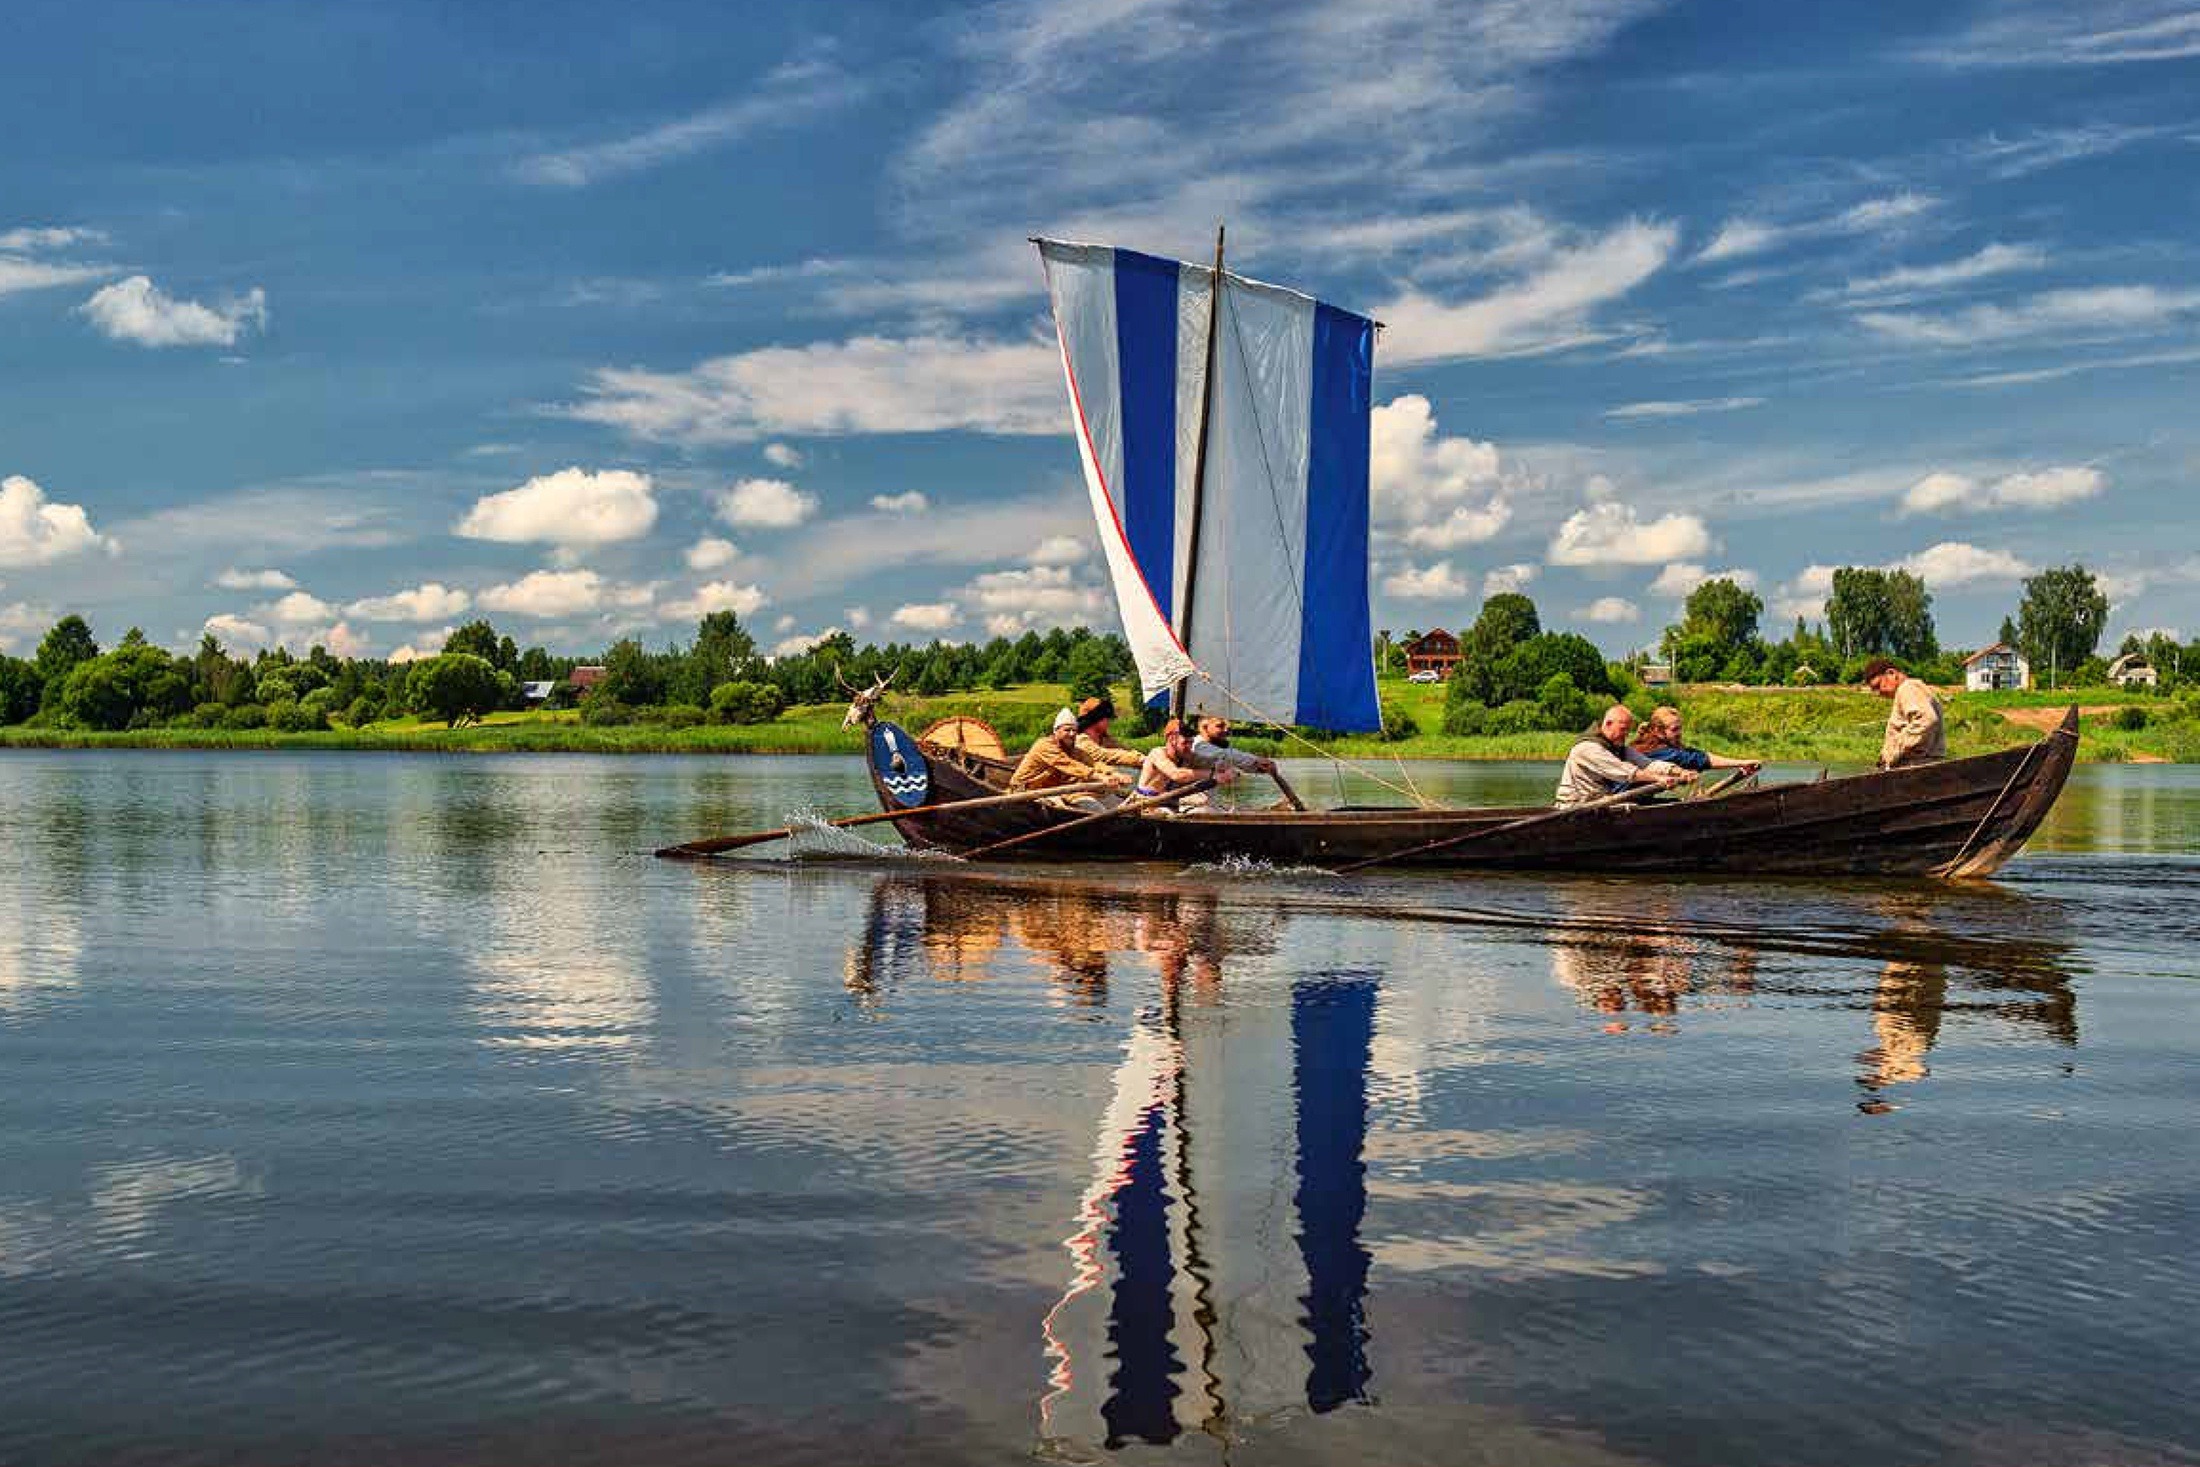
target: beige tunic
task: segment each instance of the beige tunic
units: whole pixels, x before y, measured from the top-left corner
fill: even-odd
[[[1563,808],[1602,798],[1617,792],[1633,782],[1635,769],[1651,766],[1677,773],[1671,766],[1630,749],[1617,754],[1599,738],[1583,738],[1570,751],[1556,789],[1555,803]]]
[[[1895,692],[1883,742],[1880,763],[1883,769],[1930,762],[1947,757],[1942,705],[1926,683],[1912,677],[1905,677]]]
[[[1112,739],[1104,744],[1088,734],[1080,733],[1075,742],[1075,753],[1080,760],[1093,767],[1110,766],[1132,768],[1142,764],[1144,757],[1135,751],[1115,743]]]

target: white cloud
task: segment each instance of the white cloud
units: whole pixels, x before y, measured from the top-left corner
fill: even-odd
[[[1695,263],[1706,264],[1744,257],[1768,250],[1782,238],[1783,231],[1762,222],[1745,219],[1728,221],[1694,258]]]
[[[1530,563],[1514,563],[1493,568],[1485,574],[1482,583],[1482,594],[1485,599],[1496,595],[1522,591],[1536,579],[1540,568]]]
[[[135,275],[101,288],[78,308],[101,333],[112,339],[154,348],[201,345],[234,346],[245,334],[266,329],[268,314],[264,290],[256,287],[242,295],[209,305],[166,295],[145,275]]]
[[[49,501],[40,485],[23,475],[0,477],[0,567],[25,567],[47,564],[94,550],[117,551],[117,543],[95,530],[82,506]]]
[[[2062,466],[2033,471],[2012,473],[1989,482],[1949,471],[1936,471],[1920,479],[1904,493],[1900,510],[1905,515],[1987,510],[1997,508],[2051,509],[2101,494],[2109,482],[2104,472],[2089,466]]]
[[[59,613],[47,607],[18,602],[0,605],[0,652],[11,653],[34,646],[59,617]]]
[[[570,549],[629,541],[649,533],[659,513],[649,475],[623,470],[591,472],[575,466],[531,479],[519,487],[479,498],[453,529],[461,537],[507,543],[544,543]]]
[[[615,139],[527,156],[513,165],[514,176],[525,183],[573,189],[644,171],[735,143],[765,130],[783,128],[851,102],[862,94],[861,85],[838,68],[822,61],[796,61],[773,69],[747,94]]]
[[[1641,613],[1635,603],[1623,597],[1609,596],[1597,599],[1589,605],[1578,610],[1577,616],[1592,623],[1609,625],[1635,622]]]
[[[1817,294],[1814,298],[1838,297],[1852,301],[1873,300],[1890,303],[1999,275],[2043,269],[2048,263],[2048,252],[2040,246],[1991,243],[1970,255],[1938,265],[1896,268],[1878,275],[1848,280],[1838,291]]]
[[[801,490],[784,480],[762,478],[743,479],[716,497],[718,517],[736,527],[783,529],[800,525],[817,513],[820,503],[817,496]]]
[[[1464,598],[1468,593],[1468,587],[1449,561],[1439,561],[1425,568],[1407,566],[1385,578],[1381,586],[1385,594],[1403,599],[1431,600]]]
[[[1798,618],[1815,620],[1823,617],[1826,598],[1830,595],[1832,580],[1836,567],[1826,564],[1811,564],[1774,592],[1768,604],[1770,613],[1784,622]]]
[[[1106,620],[1110,603],[1102,589],[1078,582],[1069,568],[1057,565],[1036,564],[1027,568],[982,573],[957,592],[954,603],[982,619],[990,636],[1010,636],[1035,627],[1090,625]]]
[[[1689,559],[1710,550],[1714,543],[1703,520],[1696,515],[1674,512],[1644,523],[1631,505],[1607,500],[1574,512],[1559,528],[1548,549],[1547,560],[1557,566],[1649,565]]]
[[[696,620],[718,611],[731,611],[742,617],[752,616],[768,599],[760,588],[752,584],[739,584],[729,581],[716,581],[700,586],[688,596],[660,604],[656,611],[661,620]]]
[[[618,428],[638,438],[696,446],[741,443],[778,432],[810,436],[965,431],[1017,435],[1061,433],[1066,421],[1056,346],[1042,340],[1004,341],[924,336],[896,339],[869,337],[797,347],[768,347],[703,362],[689,371],[665,373],[634,369],[599,369],[584,388],[584,400],[561,409],[567,416]]]
[[[278,568],[242,569],[233,567],[221,571],[214,579],[214,585],[221,589],[240,591],[264,590],[268,591],[296,589],[298,582]]]
[[[798,656],[810,651],[827,638],[841,634],[842,628],[829,626],[814,633],[790,635],[775,644],[771,650],[771,655],[776,658]]]
[[[31,260],[0,253],[0,298],[12,294],[81,284],[111,275],[112,267]]]
[[[950,602],[906,604],[896,609],[890,619],[894,625],[921,632],[940,632],[953,627],[960,619],[957,608]]]
[[[294,591],[272,602],[264,604],[256,609],[257,614],[283,627],[295,627],[331,621],[338,613],[334,605],[303,591]]]
[[[345,609],[347,615],[373,621],[424,623],[446,620],[462,615],[471,607],[472,600],[467,592],[429,581],[419,586],[382,596],[365,598],[351,602]]]
[[[1370,469],[1373,512],[1379,521],[1402,529],[1409,544],[1443,550],[1484,542],[1501,532],[1512,516],[1503,463],[1496,446],[1467,438],[1440,436],[1429,399],[1416,393],[1374,407],[1371,417]]]
[[[1981,582],[2016,581],[2033,573],[2033,567],[2008,552],[1982,548],[1965,542],[1950,541],[1939,543],[1897,562],[1894,568],[1908,571],[1920,577],[1930,586],[1951,586]]]
[[[1854,318],[1871,332],[1893,341],[1921,346],[1966,347],[2040,335],[2120,335],[2168,329],[2200,310],[2200,290],[2169,290],[2144,285],[2074,288],[2046,292],[2014,305],[1979,305],[1940,314],[1870,311],[1860,312]]]
[[[537,570],[514,582],[491,587],[480,593],[479,602],[485,609],[541,619],[584,614],[606,609],[635,609],[648,606],[654,594],[654,584],[629,586],[612,583],[590,569]]]
[[[445,627],[437,630],[424,633],[392,651],[385,660],[394,665],[408,663],[439,655],[447,644],[454,628]]]
[[[1751,218],[1731,219],[1691,261],[1694,265],[1709,265],[1761,255],[1795,242],[1872,233],[1920,215],[1937,206],[1935,197],[1908,190],[1889,195],[1866,199],[1832,215],[1777,223]]]
[[[2200,14],[2182,0],[2138,0],[2134,3],[2096,6],[2038,5],[2010,7],[1986,12],[1986,17],[1949,41],[1928,46],[1921,54],[1949,66],[2089,66],[2154,62],[2200,56]]]
[[[1062,566],[1082,563],[1091,555],[1091,548],[1085,539],[1070,535],[1054,535],[1042,540],[1035,548],[1029,558],[1032,564],[1043,566]]]
[[[1607,410],[1603,415],[1609,419],[1618,420],[1674,418],[1741,410],[1762,405],[1766,399],[1754,396],[1731,396],[1718,398],[1689,400],[1655,400],[1630,403]]]
[[[1921,214],[1936,206],[1938,201],[1931,196],[1911,191],[1905,191],[1892,195],[1863,201],[1842,212],[1831,221],[1830,230],[1839,233],[1866,233]]]
[[[2146,141],[2174,136],[2175,126],[2153,125],[2127,125],[2101,122],[2064,127],[2037,128],[2009,138],[1992,133],[1965,151],[1969,161],[1986,164],[1995,177],[2009,180],[2065,164],[2105,156]]]
[[[1716,579],[1730,580],[1745,588],[1754,588],[1759,577],[1753,572],[1745,569],[1708,570],[1703,564],[1691,562],[1677,562],[1666,565],[1648,589],[1648,593],[1656,596],[1683,600],[1705,581]]]
[[[698,540],[684,552],[685,564],[692,570],[703,572],[719,569],[731,564],[738,556],[738,548],[733,541],[714,536],[705,536]]]
[[[928,497],[920,491],[910,490],[897,494],[872,496],[869,502],[873,509],[884,513],[901,514],[919,514],[931,507]]]
[[[273,645],[273,634],[266,624],[242,615],[227,613],[219,613],[205,619],[202,630],[213,635],[231,649],[242,648],[255,650]]]
[[[794,447],[781,442],[773,442],[765,445],[762,451],[762,455],[768,463],[783,470],[791,470],[801,467],[805,461],[804,455]]]
[[[1385,322],[1384,361],[1391,367],[1459,359],[1511,355],[1549,350],[1594,338],[1588,319],[1596,308],[1621,298],[1668,263],[1679,235],[1672,225],[1635,219],[1575,248],[1555,252],[1539,269],[1480,298],[1449,305],[1413,289],[1373,313]]]
[[[28,254],[67,248],[80,244],[106,243],[107,237],[103,231],[71,226],[23,226],[0,231],[0,253]]]
[[[872,618],[867,607],[853,606],[845,609],[844,614],[850,628],[856,631],[866,630],[871,624]]]

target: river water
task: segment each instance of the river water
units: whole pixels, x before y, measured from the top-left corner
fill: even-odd
[[[820,837],[711,868],[653,862],[652,845],[869,804],[857,760],[17,752],[0,767],[0,1463],[451,1464],[1095,1460],[1263,1463],[2143,1463],[2200,1461],[2190,1383],[2200,1285],[2200,768],[2082,766],[2035,848],[1990,886],[1748,884],[967,866]],[[1546,797],[1549,766],[1417,766],[1430,794],[1498,803]]]

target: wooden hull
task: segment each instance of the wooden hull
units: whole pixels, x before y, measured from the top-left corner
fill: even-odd
[[[2077,749],[2077,715],[2074,707],[2055,731],[2033,746],[1893,771],[1766,787],[1706,800],[1608,806],[1434,851],[1410,854],[1411,849],[1546,812],[1531,808],[1333,810],[1134,815],[1037,835],[1000,856],[1014,861],[1261,861],[1279,866],[1337,866],[1389,856],[1402,868],[1768,875],[1987,876],[2013,857],[2045,817],[2068,777]],[[909,845],[960,854],[1028,832],[1051,832],[1079,817],[1041,803],[962,812],[950,806],[893,822]],[[999,767],[942,753],[932,759],[930,803],[954,802],[1000,792]],[[894,799],[873,773],[883,810],[895,809]]]

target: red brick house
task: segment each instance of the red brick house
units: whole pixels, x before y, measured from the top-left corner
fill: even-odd
[[[1434,672],[1439,679],[1447,679],[1461,658],[1460,641],[1454,634],[1440,628],[1427,632],[1404,647],[1409,676],[1425,672]]]

